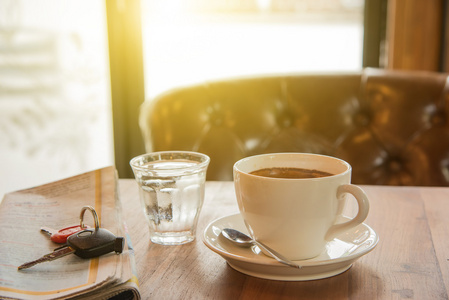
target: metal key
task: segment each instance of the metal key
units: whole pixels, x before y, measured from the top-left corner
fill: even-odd
[[[68,237],[67,244],[55,249],[54,251],[36,260],[24,264],[18,267],[19,270],[29,268],[39,263],[50,261],[60,258],[73,253],[78,256],[85,259],[97,257],[114,251],[119,254],[123,251],[124,243],[124,237],[116,237],[114,234],[107,230],[102,228],[97,229],[89,229],[81,231]]]
[[[47,254],[36,260],[23,264],[17,268],[20,270],[29,268],[39,263],[50,261],[60,258],[73,253],[82,258],[94,258],[114,251],[119,254],[123,251],[124,243],[124,237],[116,237],[114,234],[107,230],[99,227],[98,217],[94,209],[89,206],[85,206],[81,211],[80,217],[81,221],[80,227],[84,227],[83,220],[84,212],[87,208],[92,212],[95,222],[95,229],[87,229],[71,235],[67,239],[67,244],[55,249],[52,253]]]
[[[80,224],[75,226],[68,227],[60,230],[55,230],[51,228],[47,227],[41,227],[41,231],[49,235],[51,240],[52,241],[59,244],[65,244],[67,240],[68,237],[73,234],[89,228],[86,224],[84,228],[82,228]]]

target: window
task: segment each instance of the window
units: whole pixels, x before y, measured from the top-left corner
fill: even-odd
[[[211,0],[183,0],[176,1],[142,0],[142,18],[146,97],[151,98],[169,88],[219,78],[262,74],[335,71],[353,71],[362,69],[363,19],[364,1],[360,0]]]
[[[0,4],[0,176],[0,196],[5,192],[37,185],[113,164],[110,88],[109,79],[107,38],[104,0],[2,0]]]

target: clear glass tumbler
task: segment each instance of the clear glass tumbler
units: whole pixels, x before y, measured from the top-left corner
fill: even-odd
[[[144,213],[148,221],[151,241],[158,244],[167,245],[178,245],[194,241],[199,214],[203,204],[205,188],[206,174],[210,159],[207,155],[195,152],[173,151],[164,151],[145,154],[133,158],[130,162],[136,180],[140,187],[140,198]]]

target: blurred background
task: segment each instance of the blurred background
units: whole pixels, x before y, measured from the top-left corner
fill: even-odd
[[[129,159],[144,152],[137,121],[139,105],[174,87],[222,78],[265,74],[319,72],[354,72],[366,67],[416,69],[447,71],[447,0],[365,0],[75,0],[0,0],[0,194],[45,183],[110,165],[116,164],[120,177],[131,177]]]
[[[302,71],[350,71],[362,69],[363,19],[364,0],[307,0],[291,1],[281,0],[233,1],[208,1],[204,0],[182,1],[142,1],[142,21],[146,96],[152,97],[173,86],[185,85],[209,79],[260,74],[301,72]]]
[[[59,179],[112,163],[114,158],[111,120],[110,79],[107,40],[106,14],[104,1],[0,0],[0,193],[37,185]]]

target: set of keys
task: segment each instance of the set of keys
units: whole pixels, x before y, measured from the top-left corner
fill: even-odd
[[[20,270],[25,269],[43,262],[52,261],[73,253],[79,257],[87,259],[96,257],[115,251],[117,254],[122,253],[124,246],[124,237],[117,237],[109,231],[100,227],[98,216],[94,208],[90,206],[85,206],[81,209],[80,218],[80,225],[70,227],[57,231],[51,229],[46,227],[41,228],[42,231],[49,234],[52,241],[63,245],[57,248],[51,253],[47,254],[36,260],[23,264],[17,268]],[[84,214],[86,210],[91,211],[94,219],[95,225],[94,229],[89,228],[89,226],[84,225]]]

